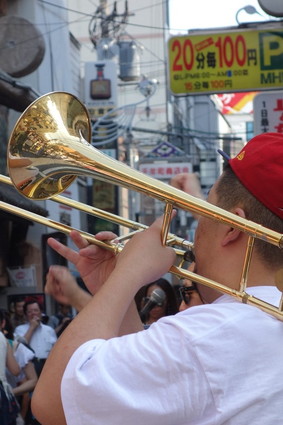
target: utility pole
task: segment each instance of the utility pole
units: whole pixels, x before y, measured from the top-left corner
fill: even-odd
[[[109,36],[109,22],[107,18],[109,18],[109,16],[107,14],[108,7],[107,0],[100,0],[100,5],[99,7],[101,11],[101,37],[104,38],[108,38]],[[116,1],[114,4],[114,10],[116,7]]]
[[[125,2],[124,12],[119,14],[117,11],[117,1],[114,2],[112,12],[109,14],[107,0],[100,0],[99,5],[90,22],[89,27],[90,39],[97,51],[97,56],[98,60],[110,59],[119,54],[119,38],[127,23],[129,16],[134,15],[129,13],[127,0]]]

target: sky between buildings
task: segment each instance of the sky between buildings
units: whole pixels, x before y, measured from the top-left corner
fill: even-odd
[[[236,19],[237,11],[243,7],[249,5],[254,6],[260,14],[256,13],[251,15],[242,10],[238,15],[238,19],[240,23],[261,21],[271,20],[275,20],[275,18],[268,15],[261,9],[257,0],[171,0],[170,5],[170,27],[172,33],[180,33],[182,29],[185,34],[188,29],[221,27],[238,25]]]

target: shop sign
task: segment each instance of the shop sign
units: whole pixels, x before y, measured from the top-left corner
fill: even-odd
[[[283,91],[279,92],[261,93],[255,96],[253,104],[254,106],[254,134],[260,134],[266,132],[272,132],[283,133]]]
[[[159,163],[148,163],[140,164],[139,170],[143,173],[157,179],[166,179],[166,180],[170,179],[177,174],[184,173],[192,173],[192,167],[190,163],[181,162],[171,163],[163,161]]]
[[[270,29],[250,29],[232,30],[228,32],[208,33],[184,36],[175,36],[168,40],[168,54],[169,60],[168,69],[170,89],[173,95],[225,93],[244,91],[258,91],[282,88],[283,82],[283,29],[268,28]]]

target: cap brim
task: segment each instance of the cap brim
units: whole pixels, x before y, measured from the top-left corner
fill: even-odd
[[[223,151],[219,149],[216,151],[221,154],[224,159],[228,161],[230,160],[230,157]]]

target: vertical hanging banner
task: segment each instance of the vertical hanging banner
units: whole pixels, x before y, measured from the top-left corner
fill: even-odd
[[[171,91],[173,95],[200,94],[208,94],[264,90],[282,88],[283,84],[283,30],[281,26],[281,29],[274,28],[264,29],[250,29],[232,30],[228,32],[208,33],[184,36],[175,36],[168,40],[168,55],[169,59],[168,70]]]
[[[260,134],[266,132],[274,132],[283,133],[283,91],[277,92],[261,93],[256,95],[253,102],[254,108],[254,135]]]

